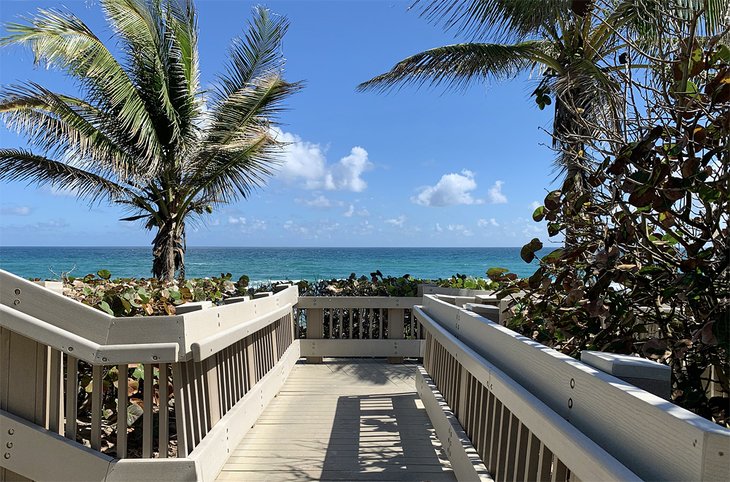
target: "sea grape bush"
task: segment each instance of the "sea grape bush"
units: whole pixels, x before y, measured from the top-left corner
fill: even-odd
[[[112,279],[112,274],[107,270],[101,270],[96,273],[77,278],[69,277],[64,279],[64,292],[67,296],[115,316],[137,316],[174,315],[178,306],[185,303],[208,300],[218,304],[232,296],[250,295],[263,291],[273,291],[275,282],[262,283],[250,287],[248,276],[244,275],[234,281],[231,273],[222,273],[217,277],[188,279],[183,282],[177,280],[168,282],[150,278],[122,278]],[[407,274],[399,277],[385,276],[378,270],[368,276],[351,274],[348,278],[297,282],[300,296],[393,296],[406,297],[417,296],[419,285],[426,283],[443,287],[482,290],[495,290],[503,281],[517,279],[515,275],[502,268],[489,269],[488,278],[477,278],[457,273],[449,278],[433,280],[415,278]]]
[[[248,293],[248,276],[242,276],[234,282],[230,273],[221,273],[219,277],[189,279],[182,282],[176,280],[168,282],[150,278],[125,278],[111,279],[111,273],[106,270],[99,270],[96,275],[89,274],[81,278],[68,277],[64,279],[64,293],[70,297],[115,316],[132,316],[171,315],[175,314],[175,307],[187,302],[210,300],[218,303],[225,298]]]
[[[630,114],[622,132],[601,131],[600,126],[588,126],[597,137],[586,140],[584,188],[575,190],[578,179],[567,179],[560,189],[550,192],[533,216],[536,221],[547,221],[548,236],[565,235],[565,247],[540,258],[537,272],[501,291],[504,297],[521,290],[526,294],[514,302],[515,316],[510,327],[574,357],[583,349],[636,354],[667,364],[673,369],[673,402],[721,424],[728,423],[728,398],[713,397],[708,389],[710,378],[726,393],[730,390],[728,352],[730,348],[730,131],[730,49],[721,36],[699,36],[695,23],[667,15],[660,30],[670,37],[645,59],[652,66],[643,79],[624,77],[631,89],[626,100]],[[521,249],[524,261],[532,262],[543,243],[535,238]],[[639,55],[641,46],[634,46],[633,55]]]

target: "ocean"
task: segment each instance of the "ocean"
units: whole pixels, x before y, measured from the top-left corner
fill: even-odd
[[[529,276],[537,267],[536,262],[527,265],[519,256],[520,248],[293,248],[271,247],[189,247],[186,256],[186,277],[218,276],[222,273],[232,273],[235,279],[244,274],[254,283],[275,280],[312,280],[348,277],[353,272],[360,276],[379,270],[386,276],[401,276],[405,274],[420,278],[432,279],[449,277],[457,273],[483,278],[489,267],[504,267],[521,276]],[[0,247],[0,268],[25,278],[58,279],[65,273],[78,277],[104,269],[109,270],[113,277],[149,277],[151,266],[151,247]]]

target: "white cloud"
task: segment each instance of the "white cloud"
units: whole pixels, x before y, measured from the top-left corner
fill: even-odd
[[[530,203],[530,208],[533,212],[539,207],[543,205],[541,203],[537,201],[534,201]]]
[[[402,228],[407,218],[403,215],[398,216],[400,217],[385,220],[386,223],[397,227]]]
[[[483,228],[491,226],[494,227],[498,227],[500,226],[498,222],[497,222],[495,218],[483,219],[484,218],[480,219],[479,219],[477,223],[478,227]]]
[[[441,227],[440,223],[436,223],[435,228],[434,228],[436,232],[443,232],[443,228]]]
[[[0,207],[0,215],[21,216],[28,216],[31,212],[31,208],[27,206],[22,206],[9,205]]]
[[[300,225],[291,220],[287,220],[283,225],[283,228],[287,231],[307,236],[309,233],[309,229],[305,226]]]
[[[343,214],[343,216],[348,217],[352,217],[355,215],[359,217],[366,217],[370,215],[369,211],[365,208],[360,209],[356,209],[354,204],[350,204],[348,208]]]
[[[285,144],[282,155],[282,164],[279,169],[277,177],[286,182],[291,183],[303,181],[305,189],[346,190],[344,191],[363,192],[367,187],[367,183],[362,177],[363,173],[371,169],[373,165],[368,159],[368,153],[364,148],[357,146],[353,147],[348,155],[342,158],[336,163],[328,164],[324,150],[321,145],[304,140],[300,136],[274,128],[274,135],[277,139]]]
[[[228,224],[235,225],[240,225],[242,226],[247,224],[247,219],[244,217],[238,216],[240,217],[229,216],[228,219]]]
[[[447,226],[447,229],[452,232],[456,232],[461,234],[465,236],[472,236],[473,232],[461,224],[457,224],[453,225],[451,224]]]
[[[441,206],[482,204],[484,200],[476,199],[471,194],[477,187],[473,172],[468,170],[462,170],[461,173],[451,173],[443,175],[436,185],[423,187],[417,195],[411,198],[411,201],[419,205],[436,207]]]
[[[327,208],[332,207],[332,203],[329,199],[322,195],[320,195],[315,198],[308,200],[296,200],[306,205],[312,207],[323,208]]]
[[[497,180],[492,187],[489,188],[488,195],[489,202],[493,204],[503,204],[508,202],[507,197],[501,192],[504,182],[500,180]]]
[[[254,219],[250,225],[249,230],[250,231],[262,231],[267,229],[267,224],[265,220],[255,219]]]

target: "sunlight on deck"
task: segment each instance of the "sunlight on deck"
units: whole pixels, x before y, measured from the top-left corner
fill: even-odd
[[[376,480],[456,480],[445,454],[414,388],[415,365],[396,365],[374,360],[365,359],[343,361],[327,360],[320,365],[297,364],[279,395],[268,406],[252,429],[233,453],[219,475],[219,480]]]

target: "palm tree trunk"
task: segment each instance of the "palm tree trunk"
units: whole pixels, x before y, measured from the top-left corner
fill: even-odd
[[[152,243],[153,247],[153,264],[152,275],[158,279],[166,281],[174,281],[176,272],[179,270],[184,278],[184,225],[177,222],[173,219],[167,219],[159,226],[159,230]]]

